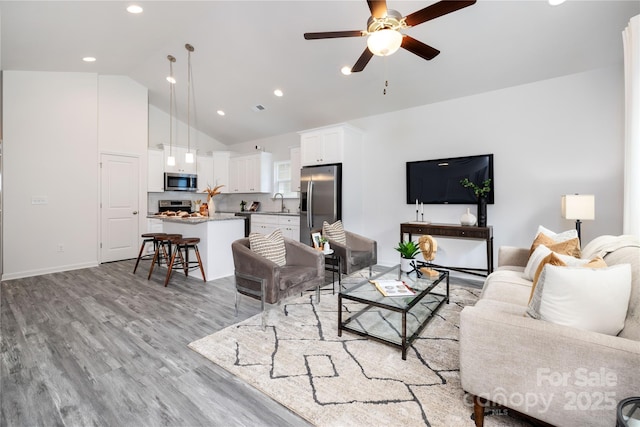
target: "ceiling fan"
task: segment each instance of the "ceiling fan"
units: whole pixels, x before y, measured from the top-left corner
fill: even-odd
[[[358,72],[362,71],[374,55],[383,56],[391,55],[401,47],[427,60],[431,60],[438,55],[440,51],[405,34],[400,33],[400,30],[406,29],[472,5],[477,2],[474,0],[443,0],[403,17],[399,12],[387,8],[386,0],[366,0],[372,14],[367,23],[367,30],[322,32],[304,33],[304,39],[309,40],[335,38],[368,36],[367,47],[352,68],[350,72]]]

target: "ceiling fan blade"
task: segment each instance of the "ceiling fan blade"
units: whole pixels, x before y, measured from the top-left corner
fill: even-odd
[[[440,52],[440,51],[413,38],[404,34],[402,42],[401,47],[413,53],[418,56],[422,57],[423,59],[430,60],[437,56]]]
[[[342,31],[326,32],[304,33],[304,38],[307,40],[322,39],[333,38],[356,37],[360,37],[365,35],[365,32],[358,30],[352,31]]]
[[[368,5],[372,15],[375,18],[383,18],[387,13],[387,9],[386,0],[367,0]]]
[[[405,23],[409,26],[415,26],[422,23],[461,9],[473,5],[477,0],[443,0],[437,3],[436,3],[410,14],[405,17]]]
[[[373,54],[367,47],[352,68],[351,71],[353,73],[362,71],[366,66],[370,60],[373,56]]]

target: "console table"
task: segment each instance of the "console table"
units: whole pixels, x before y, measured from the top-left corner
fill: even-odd
[[[483,227],[473,226],[464,226],[453,224],[439,224],[423,222],[406,222],[400,224],[400,241],[403,241],[406,233],[410,242],[412,239],[412,235],[430,235],[456,239],[484,240],[486,242],[487,268],[485,269],[443,266],[431,263],[428,265],[438,268],[442,268],[474,275],[485,277],[493,271],[493,230],[492,226]]]

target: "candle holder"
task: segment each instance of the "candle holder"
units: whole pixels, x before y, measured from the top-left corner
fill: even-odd
[[[416,210],[416,221],[418,221],[418,212],[419,212],[417,208]]]
[[[424,222],[424,213],[422,213],[421,216],[421,221]]]

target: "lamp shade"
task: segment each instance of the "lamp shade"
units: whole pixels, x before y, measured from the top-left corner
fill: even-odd
[[[594,195],[587,195],[575,194],[573,195],[566,195],[562,196],[562,217],[566,219],[577,220],[593,220],[595,217],[595,199]]]
[[[402,34],[396,30],[388,29],[381,29],[370,34],[367,40],[367,45],[369,49],[374,55],[381,56],[387,56],[393,54],[400,48],[402,41]]]

